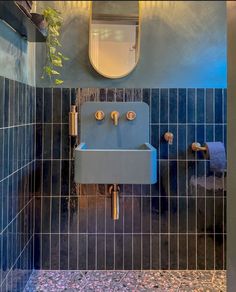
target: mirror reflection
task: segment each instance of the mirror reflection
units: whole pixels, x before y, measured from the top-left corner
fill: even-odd
[[[129,74],[136,66],[139,58],[140,42],[140,30],[139,9],[139,5],[138,1],[93,1],[92,6],[90,28],[89,57],[92,65],[97,72],[106,77],[111,78],[120,78]]]

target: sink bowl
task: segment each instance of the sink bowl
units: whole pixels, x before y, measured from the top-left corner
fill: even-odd
[[[148,143],[145,143],[133,148],[119,149],[92,149],[88,147],[86,143],[80,143],[75,150],[75,182],[83,184],[152,184],[156,183],[157,164],[156,149]]]

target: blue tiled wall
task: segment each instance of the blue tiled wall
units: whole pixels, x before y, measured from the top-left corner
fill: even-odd
[[[35,209],[35,268],[40,269],[183,269],[225,269],[226,226],[225,222],[226,208],[226,174],[219,176],[209,171],[209,161],[205,160],[201,153],[193,153],[190,147],[192,142],[219,141],[226,143],[226,89],[149,89],[91,88],[85,89],[65,88],[61,89],[37,88],[37,163]],[[150,124],[152,144],[158,149],[158,183],[154,185],[121,185],[120,218],[116,223],[111,218],[111,200],[107,185],[75,185],[73,181],[74,168],[73,149],[76,141],[68,136],[68,114],[71,104],[75,104],[79,107],[85,101],[144,101],[150,105]],[[171,131],[174,135],[174,145],[168,145],[163,138],[166,131]]]
[[[0,291],[22,291],[31,273],[33,266],[33,229],[34,179],[35,157],[35,88],[6,78],[0,77]]]

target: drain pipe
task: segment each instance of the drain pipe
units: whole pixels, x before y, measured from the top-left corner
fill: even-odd
[[[119,218],[119,195],[120,187],[116,184],[114,184],[110,186],[109,191],[110,195],[112,196],[112,200],[111,205],[112,203],[111,210],[112,214],[111,215],[113,220],[118,220]]]

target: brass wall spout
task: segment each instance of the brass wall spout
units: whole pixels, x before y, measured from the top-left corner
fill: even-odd
[[[114,125],[117,126],[118,124],[119,115],[120,115],[118,111],[112,111],[111,113],[111,117],[114,122]]]
[[[118,185],[116,184],[112,185],[111,185],[109,189],[109,193],[111,194],[112,198],[112,203],[111,201],[112,207],[111,205],[112,219],[114,220],[118,220],[119,218],[119,193],[120,189]]]

